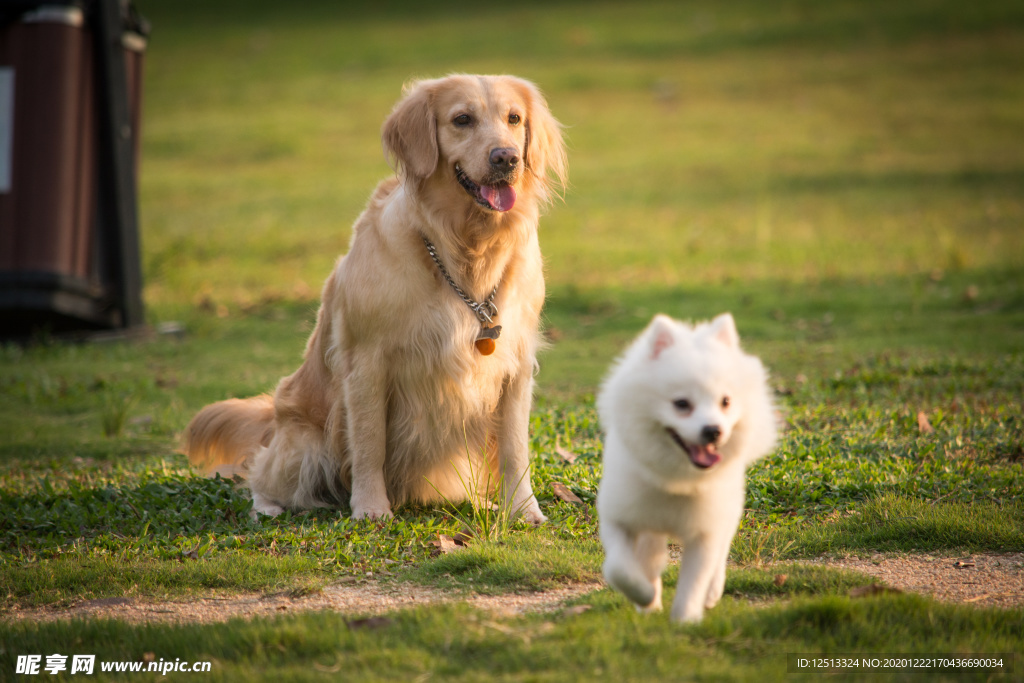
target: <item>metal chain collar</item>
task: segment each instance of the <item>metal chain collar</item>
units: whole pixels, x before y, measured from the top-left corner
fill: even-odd
[[[420,234],[429,254],[448,283],[473,312],[480,323],[493,323],[493,317],[497,316],[498,310],[493,302],[498,289],[497,284],[488,298],[482,302],[477,302],[470,298],[455,282],[441,261],[434,246],[425,235]]]

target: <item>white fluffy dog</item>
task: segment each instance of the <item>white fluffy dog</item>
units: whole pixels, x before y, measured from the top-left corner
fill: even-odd
[[[727,313],[694,328],[659,314],[626,352],[607,379],[598,398],[598,410],[605,434],[604,469],[597,501],[601,538],[606,554],[603,573],[609,584],[624,594],[643,611],[659,611],[662,606],[662,575],[668,560],[667,539],[673,535],[683,546],[677,592],[670,615],[673,622],[699,622],[705,609],[717,604],[723,593],[728,552],[744,508],[746,467],[774,447],[777,431],[775,411],[761,361],[741,351],[733,317]]]

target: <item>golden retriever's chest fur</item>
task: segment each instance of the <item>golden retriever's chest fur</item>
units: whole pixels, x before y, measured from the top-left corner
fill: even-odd
[[[344,357],[347,349],[377,346],[376,362],[387,370],[383,378],[387,400],[385,472],[390,496],[397,500],[437,498],[431,484],[458,499],[466,492],[448,490],[457,483],[456,470],[465,476],[467,449],[477,466],[494,451],[495,422],[501,417],[497,407],[509,381],[535,362],[539,316],[544,294],[539,247],[529,216],[506,225],[507,238],[494,241],[500,257],[479,270],[478,282],[469,278],[458,284],[478,300],[498,285],[494,303],[499,313],[494,322],[503,326],[493,354],[485,357],[473,345],[482,325],[431,260],[417,225],[409,223],[409,198],[404,187],[385,182],[358,223],[349,254],[337,264],[332,293],[325,292],[329,318],[333,345]],[[335,358],[335,372],[344,373],[354,358]],[[455,277],[469,271],[451,266]],[[392,276],[400,269],[403,277]]]
[[[451,342],[428,364],[421,364],[417,354],[406,348],[394,356],[389,382],[391,392],[388,404],[388,479],[397,488],[415,488],[422,478],[439,469],[449,471],[451,461],[466,459],[468,448],[475,460],[487,450],[486,439],[493,431],[493,420],[505,382],[514,372],[516,364],[506,344],[490,356],[481,356],[472,345],[478,324],[461,322],[453,328]],[[510,340],[499,339],[499,345]]]

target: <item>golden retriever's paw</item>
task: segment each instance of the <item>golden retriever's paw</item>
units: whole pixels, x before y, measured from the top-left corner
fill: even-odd
[[[393,514],[389,506],[369,506],[365,507],[359,506],[354,506],[350,517],[357,520],[362,519],[367,519],[371,520],[392,518]]]
[[[546,516],[541,511],[539,505],[536,500],[536,498],[532,498],[524,507],[522,512],[524,520],[529,523],[537,525],[542,524],[548,521]]]
[[[275,517],[284,512],[284,508],[275,504],[265,497],[254,491],[252,495],[253,506],[250,512],[250,516],[253,521],[258,521],[258,514],[262,514],[271,517]]]

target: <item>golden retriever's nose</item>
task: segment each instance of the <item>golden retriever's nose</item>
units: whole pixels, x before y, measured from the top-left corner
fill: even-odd
[[[515,148],[506,147],[492,149],[489,156],[489,161],[491,165],[495,170],[506,171],[511,170],[516,168],[520,160],[518,152]]]

